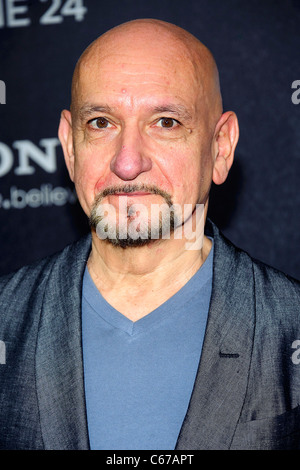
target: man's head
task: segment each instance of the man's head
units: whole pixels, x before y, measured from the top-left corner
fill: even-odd
[[[147,19],[132,21],[112,29],[94,41],[84,52],[77,63],[73,77],[71,111],[63,111],[60,125],[59,134],[70,176],[74,182],[81,205],[89,218],[95,206],[95,201],[109,203],[118,210],[120,197],[126,193],[129,205],[139,203],[149,207],[154,204],[172,203],[177,206],[204,204],[207,210],[209,192],[212,180],[218,185],[224,182],[231,166],[238,137],[238,124],[234,112],[223,113],[217,68],[211,52],[191,34],[174,25],[156,20]]]

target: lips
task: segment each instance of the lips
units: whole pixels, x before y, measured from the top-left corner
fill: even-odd
[[[153,194],[154,193],[148,192],[136,191],[138,192],[118,192],[113,195],[120,196],[125,196],[129,197],[136,196],[145,196]]]
[[[129,199],[133,199],[138,197],[155,196],[159,196],[163,198],[169,206],[173,205],[171,195],[155,186],[145,185],[147,184],[137,185],[132,185],[126,184],[121,186],[111,186],[105,189],[98,193],[95,197],[95,204],[100,204],[104,197],[116,196],[118,197],[125,196]]]

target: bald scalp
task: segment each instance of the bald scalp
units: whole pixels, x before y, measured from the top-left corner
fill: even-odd
[[[203,90],[202,98],[206,103],[212,123],[215,123],[222,113],[222,102],[219,79],[219,75],[216,63],[212,54],[207,47],[189,32],[173,24],[155,19],[137,19],[119,25],[109,30],[95,40],[87,47],[78,60],[73,74],[71,96],[71,114],[75,118],[80,91],[80,84],[94,67],[101,67],[101,60],[125,46],[131,51],[137,48],[144,51],[146,58],[153,42],[161,41],[162,56],[166,48],[169,56],[173,54],[173,60],[178,62],[178,66],[184,68],[187,62],[193,66],[195,78]]]

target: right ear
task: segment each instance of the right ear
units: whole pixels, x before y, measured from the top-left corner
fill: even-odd
[[[235,150],[239,136],[239,129],[237,117],[235,113],[230,110],[222,115],[217,124],[215,133],[216,151],[213,173],[213,182],[218,185],[224,183],[227,177],[233,162]]]
[[[66,110],[62,110],[61,117],[58,132],[59,139],[61,143],[64,155],[65,161],[69,174],[71,180],[74,181],[74,165],[75,161],[74,156],[73,137],[72,130],[72,120],[70,111]]]

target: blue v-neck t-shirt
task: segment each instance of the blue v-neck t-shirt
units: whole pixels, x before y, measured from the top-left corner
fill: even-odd
[[[116,450],[170,450],[175,448],[177,440],[189,403],[199,362],[206,325],[212,286],[212,270],[213,246],[206,261],[196,273],[178,292],[156,309],[138,321],[133,322],[112,307],[102,296],[93,282],[87,268],[84,273],[82,304],[82,332],[85,388],[88,429],[91,449]]]

